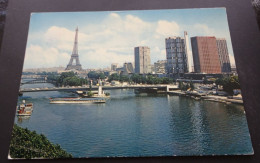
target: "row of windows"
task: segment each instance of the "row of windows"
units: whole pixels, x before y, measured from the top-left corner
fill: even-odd
[[[171,59],[170,61],[169,59],[167,63],[170,64],[183,63],[185,61],[182,59]]]
[[[185,47],[185,44],[183,43],[166,43],[166,47]]]
[[[168,72],[171,73],[184,73],[184,69],[168,69]]]
[[[185,65],[185,64],[180,63],[178,64],[168,64],[168,68],[181,69],[183,69]]]
[[[184,42],[184,39],[183,39],[179,37],[175,38],[177,39],[172,39],[170,38],[166,39],[167,44],[168,42],[172,43],[179,42]]]
[[[167,58],[176,58],[176,57],[180,58],[184,58],[186,55],[183,53],[167,53]]]
[[[182,48],[178,48],[174,47],[176,48],[172,47],[166,48],[166,51],[169,52],[185,52],[185,48],[181,47]]]

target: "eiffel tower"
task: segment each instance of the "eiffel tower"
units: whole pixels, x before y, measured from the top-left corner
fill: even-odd
[[[81,71],[82,69],[81,65],[79,61],[78,48],[78,26],[76,29],[76,33],[75,38],[74,45],[72,53],[71,58],[65,70],[76,70]],[[76,60],[76,64],[73,64],[73,61]]]

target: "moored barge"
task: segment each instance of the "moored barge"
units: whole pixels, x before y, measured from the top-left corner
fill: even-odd
[[[80,103],[78,104],[83,103],[105,103],[106,101],[106,99],[104,98],[84,98],[77,97],[73,98],[50,98],[50,103],[53,104],[60,104],[75,103]]]

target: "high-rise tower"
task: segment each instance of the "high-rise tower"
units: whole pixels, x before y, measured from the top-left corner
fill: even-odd
[[[188,72],[187,54],[186,53],[185,41],[184,38],[180,37],[169,37],[165,39],[166,47],[166,56],[167,60],[166,69],[168,74],[177,77],[177,78]]]
[[[150,52],[150,48],[145,46],[141,46],[139,47],[135,47],[135,53],[134,51],[135,55],[135,73],[142,74],[146,74],[151,73],[151,65]]]
[[[74,45],[72,53],[71,58],[65,70],[78,70],[78,71],[82,70],[82,69],[81,65],[79,61],[78,48],[78,28],[77,26],[76,31]],[[74,64],[73,62],[75,59],[76,63]]]
[[[194,66],[193,64],[193,60],[192,51],[191,53],[189,46],[190,48],[189,40],[191,39],[189,39],[187,31],[184,31],[185,48],[186,53],[187,61],[188,72],[193,72],[194,70],[193,71]]]
[[[221,73],[221,69],[217,46],[216,39],[215,37],[203,36],[197,36],[195,37],[191,37],[192,52],[193,54],[194,68],[196,73],[210,73],[208,74],[217,73]]]
[[[231,73],[231,68],[229,56],[228,52],[227,43],[225,38],[217,38],[216,40],[218,51],[219,57],[221,68],[221,72],[224,73]]]

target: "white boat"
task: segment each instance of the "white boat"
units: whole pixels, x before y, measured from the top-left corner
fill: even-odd
[[[17,116],[30,116],[32,114],[33,108],[33,104],[31,103],[25,103],[25,101],[23,101],[23,103],[17,106]]]
[[[74,103],[80,103],[78,104],[83,103],[105,103],[106,101],[106,99],[104,98],[83,98],[78,97],[74,98],[50,98],[50,103],[53,104],[59,104]]]

